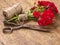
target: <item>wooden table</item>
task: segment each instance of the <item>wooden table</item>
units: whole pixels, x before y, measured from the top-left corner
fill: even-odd
[[[3,13],[2,13],[4,9],[10,6],[11,6],[16,3],[20,2],[23,8],[24,6],[24,9],[27,9],[32,6],[33,6],[34,2],[38,1],[36,0],[0,0],[0,45],[60,45],[60,24],[59,23],[60,23],[60,19],[56,20],[59,22],[57,23],[59,25],[56,29],[52,29],[50,33],[41,32],[27,29],[22,29],[15,31],[11,34],[4,34],[2,31],[3,27],[4,29],[3,20],[4,20]],[[53,1],[55,3],[58,8],[58,9],[60,13],[60,0],[50,0]]]

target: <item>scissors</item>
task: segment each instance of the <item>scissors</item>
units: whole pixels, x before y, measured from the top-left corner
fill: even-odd
[[[51,32],[47,29],[44,29],[36,25],[37,26],[32,25],[25,24],[15,27],[6,27],[3,29],[3,33],[12,33],[14,31],[12,30],[17,30],[22,28],[34,30],[38,31],[47,32]]]
[[[22,25],[13,23],[5,21],[4,20],[4,25],[8,26],[8,27],[3,28],[3,33],[12,33],[14,29],[15,30],[16,30],[22,27],[25,23],[20,24]]]
[[[23,25],[19,25],[21,26],[13,27],[7,27],[3,28],[3,33],[12,33],[14,29],[15,30],[19,29],[23,27]]]

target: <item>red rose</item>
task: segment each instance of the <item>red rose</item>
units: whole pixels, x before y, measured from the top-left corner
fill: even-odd
[[[41,19],[38,20],[38,24],[41,26],[46,26],[52,24],[54,16],[54,14],[51,9],[49,9],[45,10],[42,14]]]
[[[30,9],[33,10],[36,8],[36,7],[35,6]]]
[[[38,5],[43,6],[47,6],[51,4],[51,2],[47,1],[38,1]]]
[[[43,18],[42,18],[37,21],[40,26],[46,26],[47,24],[45,19]]]
[[[58,13],[58,10],[54,3],[51,3],[49,7],[51,10],[52,8],[52,10],[55,14]]]
[[[33,15],[35,18],[39,18],[40,16],[40,12],[39,11],[35,11],[34,10]]]
[[[52,9],[52,10],[55,14],[58,13],[58,9],[57,8],[53,2],[45,1],[38,1],[38,5],[42,6],[46,6],[51,9]]]
[[[41,26],[44,26],[51,25],[53,21],[52,19],[49,19],[49,17],[45,17],[47,18],[42,18],[38,20],[38,24]]]
[[[50,9],[45,10],[42,14],[43,19],[44,18],[49,17],[52,19],[55,17],[53,11]]]

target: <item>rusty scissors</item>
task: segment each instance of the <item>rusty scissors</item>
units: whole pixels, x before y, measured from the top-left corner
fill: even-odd
[[[34,30],[39,31],[45,32],[49,32],[49,30],[48,29],[44,29],[40,27],[37,25],[32,25],[28,24],[24,24],[19,26],[13,27],[6,27],[3,29],[3,33],[12,33],[14,31],[12,30],[17,30],[22,28]]]

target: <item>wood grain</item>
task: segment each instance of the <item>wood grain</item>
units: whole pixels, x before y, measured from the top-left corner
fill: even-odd
[[[50,33],[41,32],[27,29],[22,29],[15,31],[11,34],[3,34],[2,30],[4,27],[3,22],[4,18],[2,12],[5,8],[6,8],[13,5],[14,4],[20,2],[22,6],[22,8],[23,6],[25,10],[26,10],[33,6],[34,2],[38,1],[36,0],[0,0],[0,45],[60,45],[60,18],[59,20],[60,16],[57,21],[57,26],[58,24],[57,28],[53,29],[52,28]],[[58,8],[58,9],[60,13],[60,0],[50,0],[55,3]]]

